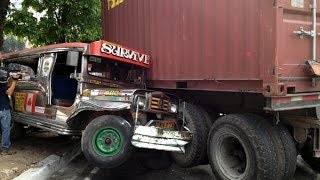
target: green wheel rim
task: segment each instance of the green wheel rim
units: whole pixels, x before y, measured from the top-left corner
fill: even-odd
[[[122,137],[120,133],[115,129],[111,128],[107,128],[99,130],[94,138],[94,148],[97,153],[102,156],[112,156],[117,155],[120,151],[122,147]]]

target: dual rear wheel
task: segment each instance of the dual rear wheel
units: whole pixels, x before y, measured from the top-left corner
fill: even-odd
[[[253,114],[234,114],[232,115],[227,115],[220,118],[214,123],[211,129],[208,142],[208,155],[212,170],[216,177],[220,179],[231,179],[229,180],[240,179],[246,180],[253,179],[292,179],[295,171],[296,161],[296,152],[295,145],[287,129],[280,125],[274,126],[264,118]]]

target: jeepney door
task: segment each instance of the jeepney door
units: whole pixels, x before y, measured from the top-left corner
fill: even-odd
[[[40,78],[39,78],[41,86],[43,87],[45,100],[47,105],[51,105],[52,92],[51,87],[51,83],[52,73],[56,58],[56,54],[52,53],[48,54],[44,54],[40,59],[39,67]]]

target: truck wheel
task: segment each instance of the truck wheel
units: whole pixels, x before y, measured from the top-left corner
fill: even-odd
[[[218,119],[218,114],[210,110],[210,111],[201,106],[197,106],[197,112],[198,110],[200,117],[201,115],[201,119],[204,123],[205,131],[205,139],[207,139],[212,125],[215,120]],[[200,163],[201,165],[208,164],[209,164],[208,157],[206,151],[207,153],[207,145],[205,145],[206,147],[204,149],[204,158],[203,156]]]
[[[273,125],[271,121],[261,116],[253,114],[248,114],[248,116],[251,116],[262,123],[267,131],[273,143],[274,150],[275,154],[276,166],[274,166],[274,172],[276,172],[278,180],[279,179],[293,179],[294,173],[295,173],[297,156],[296,148],[293,140],[288,130],[283,126],[279,124],[277,125]]]
[[[220,118],[214,123],[211,129],[208,142],[208,155],[212,170],[215,175],[218,179],[228,179],[232,180],[239,179],[243,180],[260,179],[276,179],[276,175],[273,170],[275,165],[275,156],[273,151],[273,143],[268,137],[268,133],[264,128],[263,124],[250,116],[236,114],[238,115],[227,115]]]
[[[122,164],[130,157],[132,148],[131,141],[133,134],[133,130],[130,124],[124,119],[118,116],[108,115],[104,115],[98,117],[91,121],[85,129],[82,136],[81,143],[82,150],[84,154],[88,161],[99,167],[104,168],[111,168],[116,167]]]
[[[196,111],[197,107],[188,103],[184,103],[186,107],[181,107],[180,111],[183,115],[185,118],[185,122],[187,127],[193,134],[193,136],[192,141],[185,146],[185,153],[176,153],[172,152],[171,155],[172,158],[175,163],[182,167],[192,167],[200,164],[201,160],[206,156],[206,145],[203,145],[206,143],[207,137],[209,135],[206,134],[204,121],[202,120],[200,115],[198,111]]]
[[[197,106],[198,110],[204,121],[206,126],[206,129],[208,129],[208,133],[209,132],[213,123],[217,118],[213,118],[214,116],[215,115],[211,116],[206,109],[201,106]]]
[[[277,125],[279,126],[276,126],[276,130],[278,131],[283,145],[284,145],[285,157],[285,171],[283,180],[284,179],[293,179],[294,174],[295,174],[297,158],[297,152],[294,140],[293,139],[287,128],[281,125]]]

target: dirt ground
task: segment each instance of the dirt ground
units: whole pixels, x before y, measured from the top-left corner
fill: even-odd
[[[23,139],[14,141],[12,140],[11,150],[16,151],[16,154],[4,156],[0,155],[0,180],[7,180],[12,179],[39,162],[48,156],[52,154],[58,154],[56,155],[62,154],[64,149],[68,147],[74,143],[74,140],[67,136],[66,137],[47,132],[33,132],[27,134]]]

